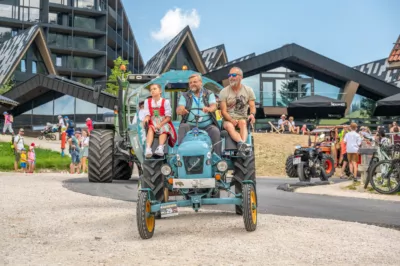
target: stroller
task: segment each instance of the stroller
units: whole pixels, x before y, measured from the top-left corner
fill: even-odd
[[[44,138],[47,140],[56,140],[56,135],[54,133],[58,131],[58,129],[57,125],[54,125],[50,123],[47,123],[45,129],[41,131],[41,135],[38,137],[40,140]]]

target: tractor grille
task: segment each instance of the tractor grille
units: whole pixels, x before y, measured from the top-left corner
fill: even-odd
[[[205,156],[183,156],[184,164],[186,173],[189,175],[192,174],[201,174],[203,173],[204,157]]]

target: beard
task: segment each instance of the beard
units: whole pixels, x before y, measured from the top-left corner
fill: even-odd
[[[190,87],[190,90],[194,93],[196,93],[200,91],[200,88],[196,87]]]
[[[236,81],[232,81],[230,80],[229,82],[230,86],[234,86],[233,87],[237,86],[238,82]]]

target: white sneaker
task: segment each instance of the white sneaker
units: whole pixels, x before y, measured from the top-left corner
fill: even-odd
[[[158,146],[155,152],[156,155],[160,156],[164,156],[164,145],[159,145],[161,146]]]
[[[151,158],[153,156],[152,151],[152,149],[150,148],[146,148],[146,150],[145,154],[146,158]]]

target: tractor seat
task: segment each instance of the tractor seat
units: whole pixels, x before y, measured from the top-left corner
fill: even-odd
[[[237,144],[237,142],[236,142],[231,138],[229,134],[226,130],[222,130],[221,133],[221,138],[224,138],[225,140],[225,150],[228,151],[236,151],[238,149]]]

